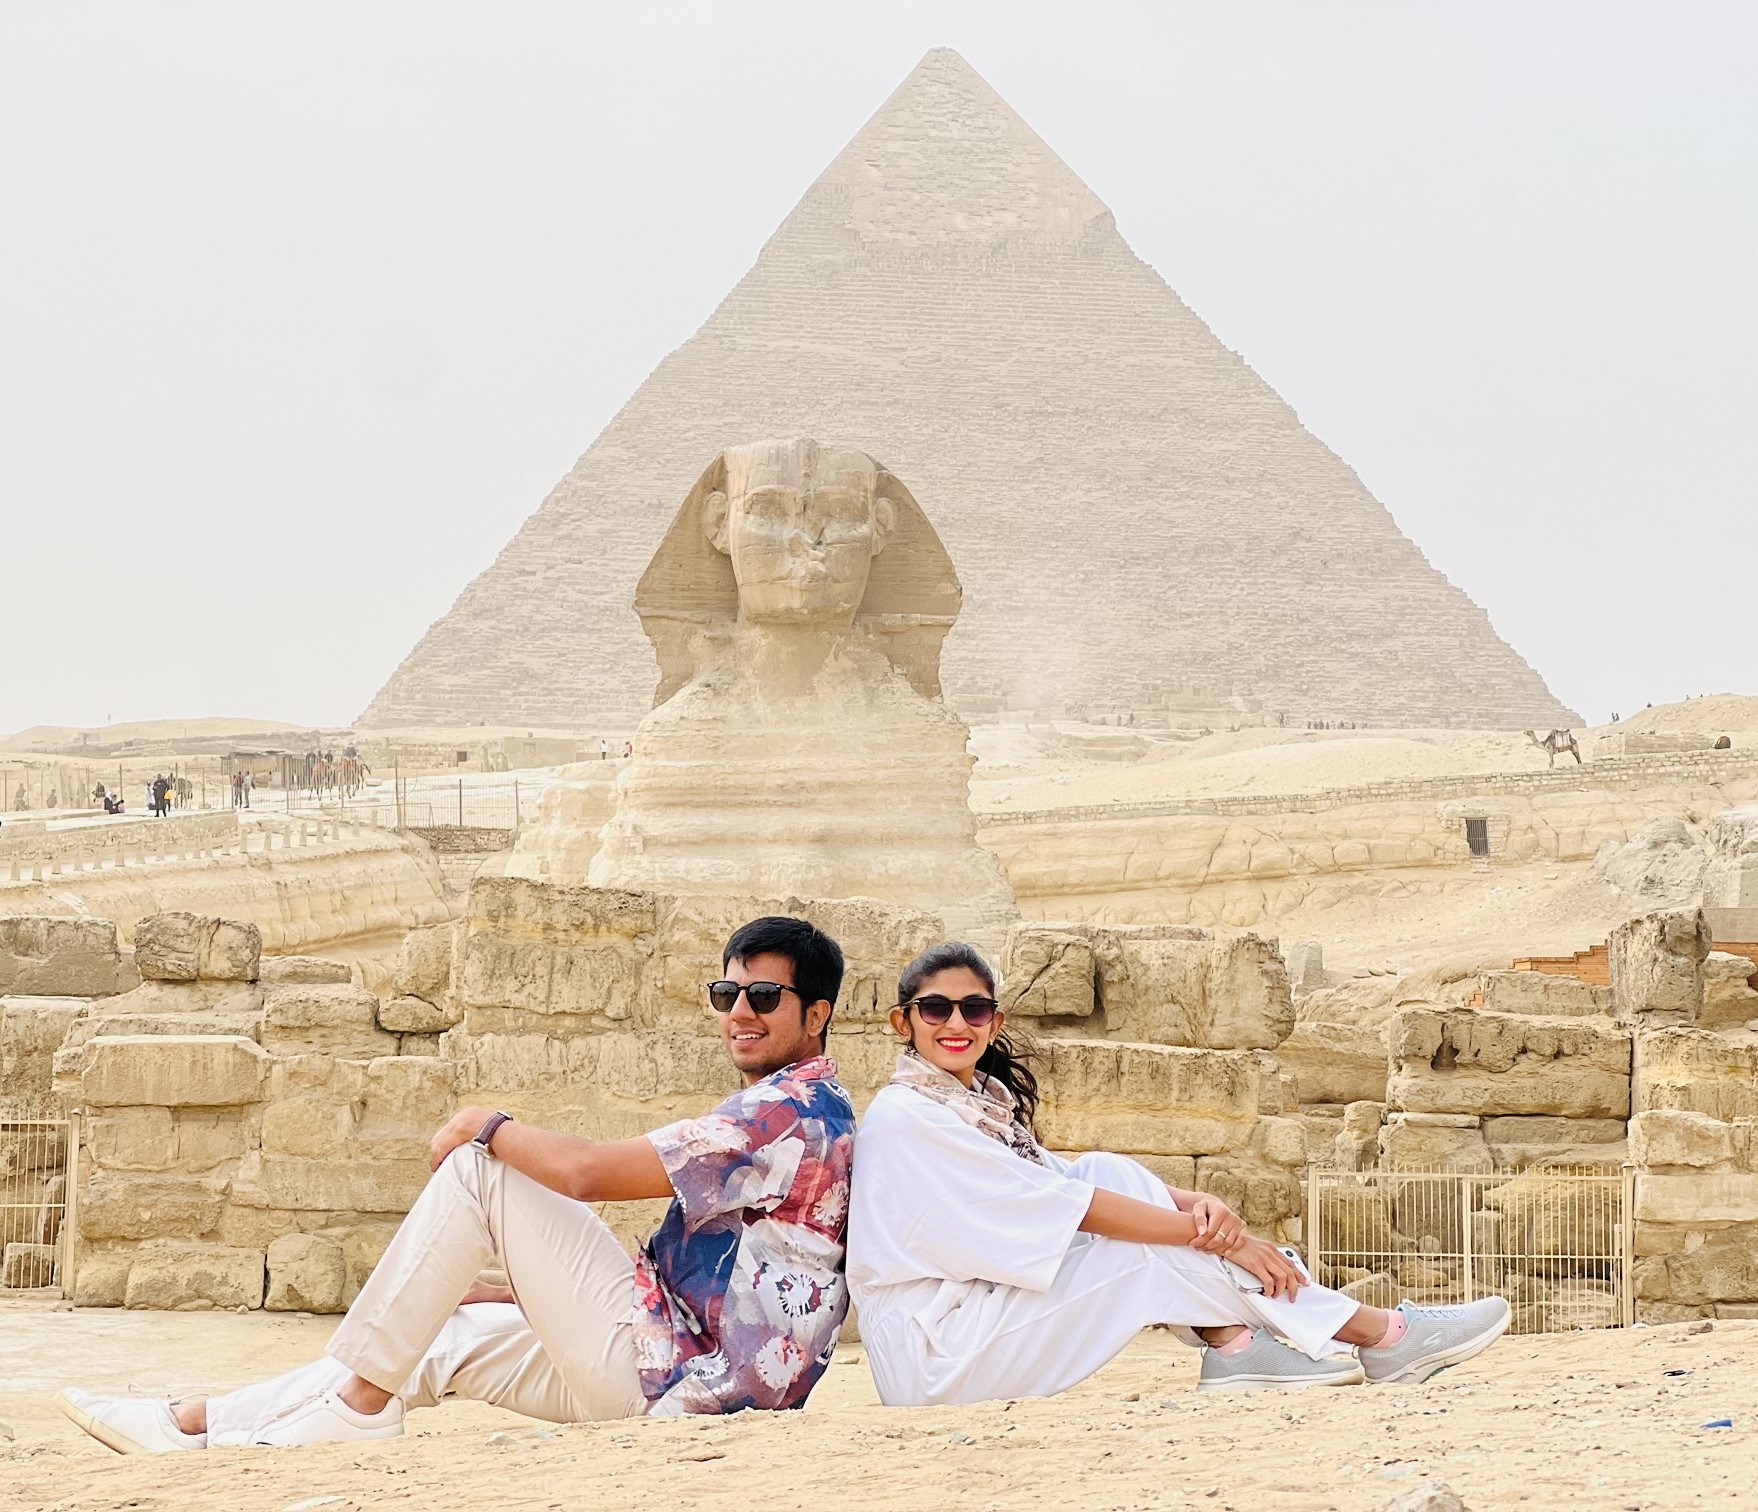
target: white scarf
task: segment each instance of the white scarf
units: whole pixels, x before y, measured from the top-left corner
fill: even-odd
[[[1041,1165],[1047,1164],[1043,1151],[1031,1134],[1015,1118],[1016,1100],[1003,1083],[980,1071],[975,1074],[973,1087],[967,1089],[955,1076],[929,1063],[912,1048],[900,1054],[890,1083],[903,1086],[951,1109],[961,1120],[1004,1145],[1023,1158]]]

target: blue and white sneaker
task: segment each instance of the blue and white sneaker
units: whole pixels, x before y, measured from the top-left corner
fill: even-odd
[[[1505,1297],[1491,1296],[1465,1305],[1422,1307],[1405,1302],[1398,1307],[1408,1326],[1402,1339],[1388,1347],[1360,1349],[1359,1356],[1369,1383],[1421,1382],[1482,1352],[1506,1331],[1511,1321],[1511,1309]]]

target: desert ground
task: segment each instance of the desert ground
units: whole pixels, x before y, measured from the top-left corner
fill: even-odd
[[[551,1427],[484,1406],[456,1404],[413,1414],[404,1440],[386,1445],[123,1458],[88,1439],[56,1413],[49,1394],[60,1386],[181,1393],[223,1387],[309,1359],[329,1336],[329,1321],[297,1316],[54,1311],[48,1302],[5,1302],[0,1312],[0,1505],[20,1511],[361,1512],[368,1508],[596,1509],[859,1505],[864,1508],[1377,1509],[1431,1480],[1448,1484],[1469,1508],[1667,1509],[1750,1506],[1758,1447],[1758,1322],[1728,1321],[1505,1339],[1479,1359],[1420,1386],[1230,1395],[1195,1393],[1196,1355],[1164,1334],[1147,1334],[1095,1378],[1061,1397],[935,1409],[888,1410],[877,1403],[860,1345],[845,1346],[804,1413]]]

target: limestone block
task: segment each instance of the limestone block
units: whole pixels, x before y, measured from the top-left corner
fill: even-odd
[[[1290,982],[1291,994],[1296,1001],[1328,985],[1328,978],[1323,963],[1322,946],[1319,941],[1299,941],[1287,947],[1284,959]]]
[[[398,1055],[406,1056],[437,1058],[443,1054],[443,1043],[441,1034],[403,1032],[398,1035]]]
[[[1204,1155],[1245,1148],[1257,1118],[1258,1070],[1251,1057],[1229,1052],[1103,1041],[1056,1039],[1044,1042],[1046,1096],[1038,1118],[1040,1134],[1049,1145],[1078,1149],[1108,1149],[1131,1154]]]
[[[1086,1018],[1094,1012],[1097,965],[1091,944],[1078,933],[1032,924],[1016,924],[1010,928],[1003,960],[1001,1000],[1003,1010],[1010,1015],[1043,1018]]]
[[[265,957],[260,961],[259,978],[264,985],[280,984],[333,985],[348,984],[352,979],[352,968],[344,962],[308,956]]]
[[[359,1058],[396,1054],[396,1040],[378,1028],[378,1000],[368,989],[352,985],[284,984],[265,989],[262,1033],[264,1047],[277,1053],[322,1053],[340,1057]]]
[[[0,995],[90,998],[114,994],[125,989],[127,976],[118,946],[116,926],[111,920],[74,917],[17,915],[0,917]]]
[[[178,1110],[175,1121],[175,1165],[178,1170],[191,1173],[208,1172],[239,1158],[245,1153],[250,1132],[242,1109],[185,1109]]]
[[[1215,932],[1183,926],[1127,926],[1086,931],[1096,956],[1107,1031],[1151,1043],[1218,1049],[1274,1048],[1286,1039],[1295,1021],[1286,969],[1273,942],[1251,933]]]
[[[388,1032],[427,1034],[439,1034],[459,1021],[462,1010],[447,1006],[439,1006],[418,996],[399,996],[387,1000],[377,1008],[377,1021],[380,1027]]]
[[[1387,1059],[1383,1027],[1370,1025],[1305,1021],[1297,1021],[1288,1037],[1276,1049],[1277,1058],[1295,1077],[1300,1103],[1384,1103],[1386,1095]]]
[[[171,1109],[164,1107],[130,1107],[104,1111],[90,1116],[85,1125],[87,1147],[91,1161],[99,1168],[124,1171],[162,1171],[174,1164],[176,1153],[176,1131]]]
[[[346,1161],[275,1156],[252,1152],[243,1159],[233,1180],[232,1201],[240,1206],[291,1211],[378,1214],[407,1212],[430,1175],[424,1161]]]
[[[1191,1156],[1169,1156],[1149,1154],[1138,1154],[1132,1158],[1169,1186],[1185,1190],[1194,1190],[1197,1186],[1197,1159]],[[1074,1159],[1080,1152],[1062,1152],[1067,1158]]]
[[[1700,908],[1661,912],[1633,919],[1615,929],[1610,938],[1610,966],[1615,1009],[1619,1016],[1635,1022],[1695,1024],[1704,1003],[1704,962],[1711,949],[1710,932]]]
[[[1639,1221],[1650,1223],[1715,1224],[1758,1222],[1758,1173],[1712,1171],[1645,1173],[1637,1175],[1635,1214]]]
[[[1626,1117],[1629,1111],[1631,1046],[1628,1029],[1595,1019],[1533,1019],[1461,1009],[1417,1007],[1400,1009],[1391,1022],[1388,1044],[1391,1072],[1387,1092],[1388,1106],[1405,1111],[1513,1115],[1544,1114],[1589,1118]]]
[[[1486,1173],[1494,1169],[1494,1162],[1481,1128],[1475,1118],[1460,1124],[1439,1124],[1422,1115],[1394,1112],[1387,1115],[1379,1134],[1382,1166],[1395,1170],[1429,1170]]]
[[[360,1157],[378,1160],[410,1160],[425,1168],[432,1136],[454,1111],[454,1067],[440,1058],[400,1056],[376,1059],[361,1067],[338,1067],[337,1085],[356,1112],[355,1146]]]
[[[1497,1169],[1519,1172],[1537,1166],[1621,1165],[1627,1156],[1624,1121],[1540,1116],[1485,1118],[1484,1129]]]
[[[261,1129],[261,1148],[266,1154],[318,1158],[346,1155],[353,1140],[355,1121],[352,1107],[322,1092],[272,1100],[263,1110]]]
[[[8,1242],[0,1253],[0,1288],[21,1289],[47,1287],[53,1283],[60,1248],[52,1243]]]
[[[1638,1297],[1649,1302],[1686,1306],[1758,1300],[1758,1225],[1749,1223],[1705,1234],[1702,1243],[1676,1252],[1636,1260],[1635,1279]]]
[[[164,1242],[140,1246],[132,1256],[124,1299],[127,1308],[188,1311],[261,1307],[264,1293],[264,1254],[260,1251],[197,1243]]]
[[[1633,1086],[1634,1104],[1638,1110],[1665,1109],[1699,1112],[1720,1120],[1758,1117],[1758,1036],[1719,1033],[1695,1028],[1664,1028],[1637,1032]]]
[[[1291,1171],[1248,1158],[1232,1156],[1203,1156],[1196,1159],[1195,1188],[1220,1198],[1242,1216],[1253,1233],[1273,1237],[1284,1220],[1299,1216],[1304,1201],[1301,1181]]]
[[[333,1313],[344,1310],[347,1281],[347,1266],[342,1244],[333,1239],[306,1233],[287,1233],[267,1246],[267,1294],[263,1305],[267,1310]]]
[[[434,1004],[441,1003],[450,992],[455,930],[451,924],[412,929],[402,940],[393,970],[391,988],[394,995],[420,998]]]
[[[124,1303],[128,1278],[133,1252],[99,1251],[82,1253],[71,1297],[77,1307],[121,1307]]]
[[[90,1108],[158,1106],[229,1106],[256,1102],[269,1058],[258,1045],[240,1037],[163,1036],[99,1036],[85,1043],[80,1058],[81,1096]]]
[[[0,1118],[24,1118],[46,1115],[51,1110],[54,1056],[76,1024],[86,1016],[91,1002],[86,998],[0,997]]]
[[[1642,1168],[1667,1167],[1712,1167],[1733,1163],[1735,1153],[1732,1125],[1696,1112],[1672,1110],[1650,1110],[1635,1114],[1629,1124],[1631,1156]]]
[[[1734,1028],[1758,1017],[1758,992],[1749,983],[1755,972],[1755,963],[1750,957],[1712,950],[1705,962],[1705,996],[1698,1022],[1704,1028]]]
[[[1535,1016],[1609,1015],[1613,1009],[1613,996],[1610,988],[1593,985],[1574,978],[1532,971],[1487,971],[1481,978],[1482,1006],[1487,1011]]]
[[[125,993],[93,1002],[92,1018],[107,1025],[125,1020],[193,1018],[206,1015],[260,1015],[263,991],[255,984],[226,981],[202,981],[186,982],[148,981]],[[114,1032],[108,1026],[102,1032]]]
[[[212,1232],[219,1219],[225,1195],[217,1184],[202,1179],[146,1175],[100,1170],[93,1174],[81,1199],[78,1218],[81,1240],[144,1239],[167,1237],[193,1238]]]
[[[1327,1186],[1320,1189],[1316,1239],[1338,1264],[1373,1267],[1383,1264],[1394,1250],[1390,1200],[1386,1192],[1373,1186]]]
[[[1273,1116],[1260,1118],[1253,1131],[1251,1145],[1253,1154],[1268,1164],[1295,1169],[1304,1168],[1308,1158],[1308,1143],[1306,1127],[1298,1117]]]
[[[150,915],[136,924],[134,946],[136,967],[144,980],[186,982],[199,980],[252,981],[257,979],[261,948],[260,930],[252,924],[174,911]]]

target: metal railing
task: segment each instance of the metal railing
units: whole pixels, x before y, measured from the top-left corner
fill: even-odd
[[[1315,1279],[1375,1306],[1457,1303],[1499,1293],[1511,1303],[1515,1333],[1626,1326],[1634,1322],[1634,1166],[1530,1167],[1522,1172],[1470,1173],[1440,1170],[1370,1170],[1308,1169],[1305,1225],[1307,1258]]]
[[[70,1195],[74,1188],[77,1135],[68,1120],[0,1119],[0,1291],[64,1287],[74,1235],[69,1215]]]

